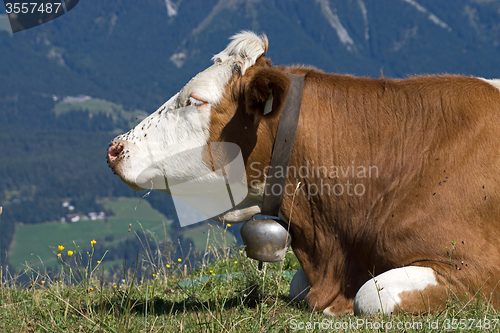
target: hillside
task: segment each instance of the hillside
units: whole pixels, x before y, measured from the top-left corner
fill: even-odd
[[[168,1],[177,8],[169,13],[164,0],[151,0],[140,2],[112,0],[97,4],[81,2],[70,14],[36,28],[12,35],[6,32],[0,32],[0,44],[5,51],[0,65],[2,76],[1,90],[4,98],[22,92],[75,96],[81,94],[114,102],[130,109],[153,110],[179,89],[191,77],[210,63],[210,57],[226,46],[228,37],[243,28],[267,33],[271,46],[268,54],[276,64],[311,64],[324,70],[367,76],[379,76],[382,68],[386,76],[402,77],[410,74],[448,72],[491,77],[500,75],[498,60],[500,34],[499,13],[500,1],[457,0],[452,3],[427,0],[360,0],[354,1],[244,0]]]
[[[38,27],[14,34],[10,33],[4,9],[0,8],[0,145],[0,203],[4,208],[0,229],[1,249],[4,258],[15,233],[15,223],[36,224],[60,219],[63,214],[61,203],[67,199],[83,213],[105,210],[98,199],[122,197],[137,197],[146,194],[134,192],[113,175],[106,164],[105,154],[108,143],[118,133],[126,130],[155,109],[176,92],[195,74],[210,65],[210,57],[224,48],[230,36],[243,29],[266,33],[270,42],[268,55],[275,64],[310,64],[326,71],[376,77],[380,76],[399,77],[427,73],[453,73],[486,77],[500,77],[500,0],[456,0],[452,2],[428,0],[309,0],[147,0],[138,2],[130,0],[111,0],[103,2],[81,1],[75,9],[60,18]],[[158,193],[146,199],[169,219],[175,219],[171,198],[164,194]]]

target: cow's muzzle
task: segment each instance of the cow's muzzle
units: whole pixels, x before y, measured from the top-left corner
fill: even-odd
[[[123,151],[124,147],[125,146],[121,143],[111,143],[109,148],[107,152],[107,160],[108,164],[112,170],[116,165],[116,163]]]

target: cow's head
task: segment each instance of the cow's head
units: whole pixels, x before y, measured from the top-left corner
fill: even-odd
[[[242,221],[261,211],[258,203],[262,196],[262,186],[265,176],[262,170],[269,162],[277,120],[287,94],[290,82],[282,68],[273,67],[270,61],[265,58],[268,42],[266,36],[258,36],[250,32],[242,32],[232,37],[232,41],[225,50],[213,57],[214,64],[190,80],[183,88],[156,111],[127,133],[117,136],[111,143],[107,156],[109,166],[128,185],[137,191],[151,188],[171,192],[172,184],[190,183],[192,187],[184,187],[182,195],[207,195],[212,197],[219,195],[211,184],[217,183],[223,175],[213,172],[215,154],[209,154],[207,148],[214,142],[232,142],[240,148],[245,165],[247,176],[246,183],[250,189],[248,199],[230,213],[225,215],[226,221]]]

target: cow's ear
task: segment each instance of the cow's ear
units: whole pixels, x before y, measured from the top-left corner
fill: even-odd
[[[272,67],[265,67],[255,66],[244,75],[244,91],[246,112],[255,116],[255,120],[257,121],[264,117],[276,117],[280,114],[290,87],[290,80],[284,72],[280,68]]]

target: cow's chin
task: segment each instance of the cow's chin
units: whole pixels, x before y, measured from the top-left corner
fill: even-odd
[[[153,189],[169,193],[168,185],[161,171],[153,168],[147,168],[140,173],[134,172],[131,168],[129,169],[123,166],[120,169],[115,171],[122,181],[131,188],[136,191],[152,190]]]
[[[122,181],[132,189],[136,191],[144,191],[145,189],[132,182],[128,182],[128,181],[122,178],[121,179]]]
[[[131,177],[127,175],[123,175],[119,173],[117,173],[117,174],[123,182],[124,183],[128,186],[135,191],[142,191],[154,188],[150,185],[151,186],[145,186],[145,184],[153,184],[153,182],[142,182],[138,183],[136,177]]]

